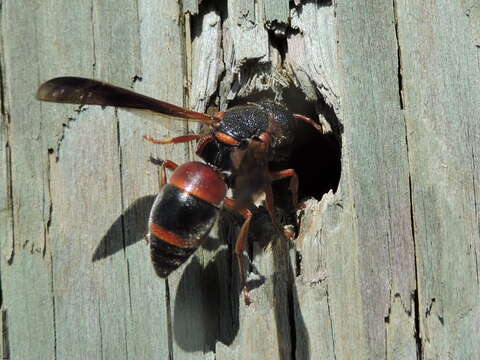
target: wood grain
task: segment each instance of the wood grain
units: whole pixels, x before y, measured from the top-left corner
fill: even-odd
[[[0,1],[0,202],[1,350],[4,358],[173,359],[350,359],[475,358],[479,351],[480,312],[478,256],[480,250],[478,117],[480,74],[480,9],[473,0],[428,2],[400,0],[290,2],[241,0],[224,2],[187,0],[81,1],[69,4],[53,0],[33,1]],[[199,125],[153,117],[119,109],[40,103],[33,96],[41,82],[61,75],[84,76],[106,81],[197,111],[217,111],[261,93],[285,101],[285,87],[300,89],[306,105],[314,109],[319,121],[341,141],[341,179],[337,190],[306,202],[297,239],[289,241],[275,233],[265,212],[255,211],[252,235],[249,283],[254,303],[248,307],[243,304],[233,248],[242,218],[226,210],[204,246],[165,282],[154,275],[144,237],[148,213],[159,185],[158,167],[148,161],[150,156],[182,163],[195,159],[194,144],[157,146],[144,141],[142,136],[170,137],[199,131]],[[319,166],[328,153],[306,154],[312,167]],[[276,30],[285,25],[286,37]]]
[[[409,161],[411,170],[413,217],[417,253],[418,285],[422,350],[426,358],[475,358],[480,350],[477,334],[480,326],[479,279],[478,257],[480,246],[478,204],[479,149],[478,142],[480,132],[477,109],[480,105],[478,51],[475,24],[479,19],[474,17],[470,20],[467,14],[469,7],[447,2],[432,4],[399,1],[397,5],[402,66],[403,95],[407,128]]]

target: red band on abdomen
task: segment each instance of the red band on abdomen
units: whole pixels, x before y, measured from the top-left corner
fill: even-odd
[[[154,235],[161,240],[166,242],[172,245],[183,248],[191,248],[189,241],[182,237],[169,230],[165,229],[157,224],[151,223],[149,227],[149,231]]]

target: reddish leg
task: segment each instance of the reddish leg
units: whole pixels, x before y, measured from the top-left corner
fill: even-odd
[[[283,233],[283,230],[276,217],[274,204],[274,200],[272,188],[270,182],[265,188],[265,202],[267,210],[275,227],[281,232]]]
[[[250,298],[246,282],[246,274],[244,262],[243,257],[243,253],[247,244],[249,227],[251,222],[252,214],[249,209],[244,209],[239,212],[246,218],[241,228],[236,242],[235,251],[239,266],[239,272],[245,304],[248,305],[252,303],[252,299]],[[225,198],[224,203],[225,206],[231,209],[235,209],[235,204],[234,200],[229,198]]]
[[[204,135],[200,135],[196,134],[194,135],[185,135],[177,137],[164,139],[163,140],[159,140],[146,135],[143,136],[145,140],[146,140],[155,144],[168,144],[175,143],[173,144],[189,142],[199,139]]]
[[[309,124],[315,128],[320,132],[323,133],[323,129],[321,125],[317,123],[310,118],[306,116],[299,114],[293,114],[294,117],[305,122]]]
[[[159,187],[160,189],[167,183],[166,174],[165,168],[167,167],[173,170],[178,166],[178,165],[173,162],[169,160],[165,160],[155,159],[152,157],[150,157],[150,161],[155,164],[160,166],[160,180]],[[145,234],[144,239],[148,245],[150,241],[148,234]]]
[[[154,164],[154,165],[163,166],[170,169],[171,170],[175,170],[178,166],[177,164],[172,161],[168,160],[156,159],[151,156],[150,158],[150,162]]]
[[[165,167],[165,162],[161,165],[160,172],[160,189],[167,183]]]
[[[287,169],[283,170],[274,172],[271,173],[272,181],[283,179],[289,177],[290,177],[290,183],[289,188],[292,194],[292,199],[295,211],[296,210],[298,209],[298,188],[299,184],[298,177],[294,169]]]
[[[271,184],[268,184],[265,189],[265,202],[267,210],[272,220],[272,222],[279,232],[285,235],[287,238],[291,239],[295,236],[290,231],[284,230],[278,221],[275,215],[274,199]]]

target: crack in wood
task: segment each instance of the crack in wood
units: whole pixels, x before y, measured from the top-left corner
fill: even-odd
[[[393,0],[394,22],[395,35],[397,47],[397,67],[398,71],[397,72],[398,80],[399,94],[400,108],[404,110],[403,87],[402,66],[401,49],[399,37],[399,27],[397,9],[397,0]]]
[[[92,66],[92,77],[95,78],[96,74],[96,65],[97,61],[96,56],[96,50],[95,29],[95,13],[94,8],[95,0],[91,0],[90,8],[91,24],[91,30],[92,36],[91,40],[92,46],[92,53],[93,57]]]
[[[42,252],[42,256],[45,257],[50,238],[50,229],[52,222],[53,204],[51,194],[52,194],[51,183],[51,171],[52,157],[55,157],[53,149],[49,148],[47,156],[47,160],[46,179],[47,185],[46,189],[47,193],[43,192],[43,202],[48,201],[48,212],[46,220],[45,217],[45,213],[43,218],[44,230],[44,240]],[[43,208],[45,209],[45,205]]]
[[[333,317],[331,312],[330,297],[329,293],[328,284],[325,289],[327,303],[328,317],[330,322],[329,326],[332,339],[332,351],[335,359],[337,358],[336,351],[335,337],[334,330],[333,321]]]
[[[7,360],[5,359],[10,359],[10,348],[9,331],[9,327],[7,311],[6,309],[2,309],[1,311],[2,339],[2,359]]]
[[[420,307],[418,294],[418,290],[417,289],[412,293],[412,297],[414,304],[414,309],[415,309],[414,313],[415,333],[414,333],[417,349],[417,359],[422,360],[423,358],[423,348],[421,332],[420,321]]]
[[[415,332],[414,334],[416,343],[417,351],[417,359],[423,359],[423,349],[421,329],[420,318],[420,308],[418,292],[419,286],[418,261],[418,252],[415,234],[414,210],[413,205],[413,194],[411,174],[409,169],[408,179],[409,181],[410,211],[410,216],[412,237],[414,246],[415,266],[414,270],[415,278],[415,285],[416,287],[411,296],[414,303],[414,312],[413,314],[414,318]],[[408,152],[408,138],[406,134],[407,154]],[[405,126],[406,128],[406,121]]]
[[[168,360],[174,360],[173,343],[174,342],[173,335],[173,329],[172,314],[171,303],[170,290],[168,278],[164,280],[165,284],[165,302],[166,306],[167,324],[168,347]]]
[[[472,147],[471,151],[472,165],[473,170],[472,173],[472,185],[473,193],[474,211],[475,215],[474,219],[476,219],[477,223],[477,236],[479,236],[480,238],[480,224],[478,224],[479,218],[480,220],[477,204],[477,197],[476,188],[477,184],[476,183],[476,179],[475,175],[477,171],[476,168],[475,155],[473,147]],[[477,284],[480,284],[480,279],[478,259],[477,247],[473,243],[474,256],[475,262],[476,276]]]
[[[405,141],[407,154],[408,174],[408,183],[411,236],[413,241],[414,261],[414,268],[415,288],[411,294],[411,296],[414,306],[411,315],[413,316],[414,324],[414,333],[417,359],[423,359],[423,348],[419,307],[420,309],[419,288],[420,288],[418,268],[418,261],[419,257],[415,231],[415,216],[414,212],[412,176],[411,172],[410,155],[407,120],[404,111],[403,85],[402,62],[402,54],[399,35],[399,21],[397,0],[392,0],[394,20],[395,37],[397,48],[397,62],[398,92],[400,108],[402,111],[402,116],[404,124],[405,134]]]
[[[54,285],[54,266],[53,255],[54,254],[50,253],[50,293],[52,300],[52,322],[53,340],[53,344],[54,360],[58,359],[57,358],[57,334],[56,311],[56,295]]]
[[[105,356],[103,346],[103,334],[101,316],[101,311],[100,304],[97,300],[97,310],[98,308],[97,315],[97,319],[99,330],[99,338],[100,352],[101,358],[104,358]]]
[[[2,245],[2,251],[6,256],[7,264],[11,265],[13,261],[15,242],[15,228],[13,200],[13,185],[12,162],[12,154],[10,130],[10,122],[11,120],[6,97],[7,84],[6,79],[5,51],[4,32],[0,30],[0,116],[2,131],[5,137],[4,149],[5,155],[5,170],[6,200],[5,207],[6,215],[5,217],[6,221],[5,225],[10,228],[11,239],[10,244],[6,244],[8,239],[5,239],[5,245]],[[3,2],[0,0],[0,28],[3,28]],[[10,248],[5,252],[3,249],[9,245]]]
[[[7,202],[6,207],[9,212],[8,219],[10,223],[5,225],[10,225],[11,240],[10,244],[10,248],[6,254],[6,258],[7,264],[12,265],[14,257],[15,251],[15,222],[13,200],[13,185],[12,154],[11,147],[9,141],[9,130],[7,125],[6,130],[6,137],[7,139],[5,148],[6,162],[5,160],[6,172],[6,183],[7,187],[6,192],[7,192],[6,196]]]

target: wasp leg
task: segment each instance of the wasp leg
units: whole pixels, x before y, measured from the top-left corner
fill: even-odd
[[[169,166],[174,166],[176,169],[177,165],[176,164],[168,160],[164,161],[166,160],[156,159],[150,156],[150,161],[156,165],[160,165],[160,172],[159,189],[163,189],[162,188],[167,182],[166,173],[165,169],[167,162]],[[144,236],[145,243],[148,245],[150,244],[150,232],[147,232]]]
[[[156,139],[146,135],[143,136],[144,139],[155,144],[168,144],[175,143],[173,144],[189,142],[196,140],[202,137],[204,135],[200,135],[197,134],[193,135],[185,135],[172,138],[169,138],[161,140]]]
[[[166,174],[165,168],[169,168],[171,170],[175,170],[178,166],[177,164],[169,160],[165,160],[153,158],[154,157],[150,156],[150,162],[151,162],[156,165],[160,166],[160,176],[159,187],[160,189],[167,183]]]
[[[251,210],[246,209],[238,211],[243,215],[245,220],[240,230],[239,234],[237,238],[235,249],[235,254],[237,258],[239,266],[239,273],[244,299],[246,305],[249,305],[253,302],[249,294],[246,282],[246,274],[244,262],[243,257],[243,253],[247,244],[248,237],[248,233],[251,221],[252,215]],[[231,209],[235,209],[235,204],[234,200],[229,198],[225,198],[224,205]]]
[[[289,231],[284,230],[278,221],[275,215],[274,199],[271,184],[268,184],[265,188],[265,204],[268,212],[271,218],[273,224],[278,231],[283,234],[288,238],[291,239],[295,236]]]
[[[297,210],[298,208],[298,190],[299,184],[298,177],[294,169],[287,169],[283,170],[274,172],[271,173],[272,181],[283,179],[289,177],[290,177],[290,183],[289,188],[292,194],[292,198],[294,209]]]
[[[163,166],[170,169],[171,170],[175,170],[178,166],[177,164],[169,160],[164,160],[155,158],[151,156],[149,160],[152,164],[160,166]]]
[[[270,183],[265,186],[265,204],[268,212],[274,225],[278,230],[279,231],[283,233],[283,232],[282,228],[276,217],[274,204],[274,200],[272,188]]]
[[[161,165],[160,172],[161,173],[160,180],[160,188],[161,188],[167,183],[165,167],[165,162]]]
[[[309,124],[319,131],[319,132],[323,133],[323,129],[321,125],[317,123],[310,118],[306,116],[299,114],[293,114],[293,118],[294,117],[305,122]]]

